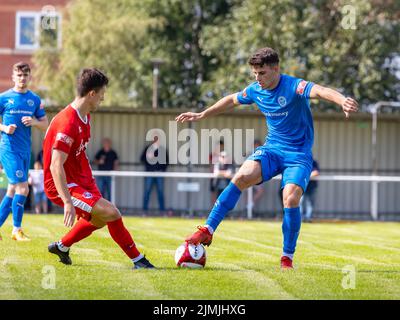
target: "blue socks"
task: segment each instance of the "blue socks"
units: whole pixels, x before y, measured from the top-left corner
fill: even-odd
[[[241,190],[234,184],[231,181],[229,184],[220,195],[215,203],[214,207],[213,207],[211,212],[208,217],[206,224],[212,228],[214,232],[227,213],[229,211],[233,209],[237,203],[239,199],[241,194]]]
[[[295,251],[297,241],[299,234],[301,223],[301,218],[300,207],[294,208],[284,208],[284,214],[282,227],[283,237],[283,255],[293,259],[293,255]]]
[[[27,197],[23,195],[17,194],[16,193],[12,202],[12,206],[13,218],[14,227],[20,228],[21,226],[22,218],[24,210],[24,205]]]
[[[5,195],[0,205],[0,227],[3,225],[11,211],[12,211],[12,206],[13,198],[12,198],[7,195]]]

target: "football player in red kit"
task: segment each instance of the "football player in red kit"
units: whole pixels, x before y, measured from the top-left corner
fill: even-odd
[[[124,226],[120,212],[112,203],[103,198],[96,185],[89,162],[85,152],[90,138],[90,113],[96,110],[104,97],[108,78],[99,69],[82,69],[77,80],[77,94],[74,101],[55,116],[48,129],[43,144],[43,152],[45,191],[49,199],[54,203],[64,208],[64,225],[72,228],[60,241],[51,243],[48,248],[49,252],[58,255],[63,264],[72,264],[69,254],[70,247],[75,243],[87,237],[94,231],[107,225],[110,234],[113,239],[133,262],[135,269],[154,267],[138,250],[129,232]],[[78,221],[74,224],[76,216]]]

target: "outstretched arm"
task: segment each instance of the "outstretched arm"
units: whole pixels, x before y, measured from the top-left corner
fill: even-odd
[[[235,93],[225,97],[221,99],[213,105],[202,112],[198,113],[190,112],[183,113],[176,117],[175,120],[182,123],[188,121],[196,121],[228,111],[232,109],[236,105],[240,104],[237,99],[237,93]]]
[[[358,102],[352,98],[346,97],[337,91],[330,88],[324,87],[320,85],[315,84],[311,89],[310,94],[310,99],[322,99],[327,101],[332,102],[342,107],[343,111],[348,119],[350,112],[358,112]]]

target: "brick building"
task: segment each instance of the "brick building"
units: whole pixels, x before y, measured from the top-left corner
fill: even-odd
[[[53,40],[52,44],[56,48],[60,48],[62,34],[61,30],[62,14],[62,10],[65,6],[68,0],[0,0],[0,92],[1,92],[13,86],[11,79],[11,71],[12,65],[19,61],[25,61],[31,64],[31,58],[34,51],[39,47],[44,36]]]

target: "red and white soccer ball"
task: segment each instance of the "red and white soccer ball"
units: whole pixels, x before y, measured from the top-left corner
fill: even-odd
[[[178,267],[189,268],[204,268],[206,261],[206,254],[205,247],[201,244],[196,245],[185,242],[184,244],[180,245],[177,249],[175,253],[175,261]]]

